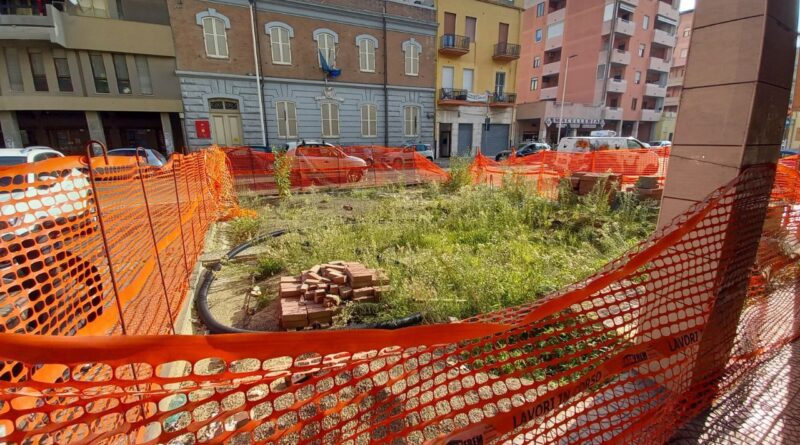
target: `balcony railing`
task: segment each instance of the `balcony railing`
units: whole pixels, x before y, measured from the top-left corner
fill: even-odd
[[[468,53],[470,50],[471,39],[467,36],[461,36],[453,34],[446,34],[440,37],[439,54],[459,56]]]
[[[608,92],[615,93],[625,93],[627,88],[627,82],[623,79],[619,78],[615,78],[611,77],[608,82]]]
[[[656,83],[651,83],[647,82],[645,86],[645,90],[644,95],[654,97],[665,97],[667,92],[667,86]]]
[[[648,121],[652,122],[659,121],[661,118],[662,110],[658,109],[642,109],[642,116],[641,121]]]
[[[520,45],[511,43],[501,42],[494,45],[493,59],[496,60],[509,61],[518,59],[520,56]]]
[[[650,57],[649,69],[655,71],[669,73],[671,68],[671,62],[657,57]]]
[[[46,5],[52,5],[58,9],[63,11],[63,2],[50,0],[0,0],[0,15],[14,15],[37,16],[46,16]]]
[[[609,120],[623,120],[623,112],[622,108],[618,107],[613,107],[609,106],[604,108],[603,113],[603,118]]]
[[[540,100],[547,100],[556,99],[558,92],[558,86],[549,86],[543,87],[540,91]]]
[[[542,70],[542,76],[547,76],[559,74],[560,70],[561,62],[560,60],[543,65]]]
[[[653,39],[653,43],[672,48],[676,45],[677,41],[677,37],[669,32],[659,29],[655,29]]]
[[[508,105],[516,103],[516,93],[494,93],[490,95],[490,103],[498,105]]]
[[[467,100],[468,91],[463,89],[442,88],[440,89],[439,100],[445,101],[448,100]]]

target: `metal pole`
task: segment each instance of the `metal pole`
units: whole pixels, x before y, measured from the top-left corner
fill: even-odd
[[[163,290],[172,333],[176,334],[173,318],[173,316],[169,302],[169,297],[159,253],[157,239],[155,232],[146,191],[139,153],[140,148],[136,148],[135,154],[139,179],[142,189],[145,206],[155,254]]]
[[[198,209],[193,210],[193,214],[191,219],[192,223],[191,227],[192,229],[192,234],[193,248],[192,252],[196,259],[198,250],[198,246],[195,233],[195,222],[197,218],[195,217],[195,213]],[[192,191],[189,185],[188,174],[184,173],[183,178],[184,176],[184,181],[186,185],[187,195],[191,203],[191,197]]]
[[[172,174],[175,191],[176,201],[178,213],[178,223],[181,235],[182,246],[183,252],[183,257],[186,273],[187,274],[186,278],[188,279],[191,273],[189,269],[186,249],[185,245],[186,241],[183,228],[182,213],[177,178],[175,162],[179,159],[175,158],[173,162]]]
[[[558,127],[559,128],[557,140],[557,147],[560,143],[561,135],[561,131],[564,127],[563,126],[563,119],[564,107],[567,85],[569,66],[570,60],[578,55],[572,55],[568,57],[566,63],[564,77],[564,84],[562,90],[562,97],[560,109],[560,113]]]
[[[99,197],[97,190],[94,172],[91,161],[92,156],[90,151],[93,144],[97,143],[101,145],[106,164],[108,160],[106,149],[102,143],[95,141],[90,141],[86,143],[87,160],[87,164],[89,172],[89,177],[93,195],[95,206],[97,210],[97,217],[103,243],[104,252],[108,261],[109,275],[115,296],[115,300],[119,315],[120,323],[123,335],[127,335],[127,331],[124,319],[122,305],[119,296],[118,286],[114,270],[103,218]]]
[[[262,145],[267,146],[268,144],[265,116],[265,107],[262,86],[261,67],[259,50],[259,45],[256,31],[255,0],[250,0],[251,33],[252,34],[254,58],[256,73],[256,78],[258,93],[260,119],[262,138]]]

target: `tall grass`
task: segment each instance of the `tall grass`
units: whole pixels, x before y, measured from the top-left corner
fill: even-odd
[[[392,290],[379,305],[380,310],[358,315],[359,321],[366,322],[396,318],[422,311],[428,323],[444,321],[450,316],[462,318],[532,301],[586,276],[639,241],[653,230],[656,213],[653,208],[628,197],[618,198],[616,209],[609,205],[609,198],[600,192],[586,197],[576,197],[565,190],[556,201],[538,197],[533,184],[511,181],[498,188],[460,186],[451,193],[432,187],[368,196],[369,208],[358,216],[318,215],[314,209],[303,206],[280,206],[274,209],[280,219],[308,221],[304,228],[271,242],[265,257],[281,260],[289,272],[296,273],[312,265],[339,259],[356,261],[389,271]],[[359,199],[360,191],[350,198]]]

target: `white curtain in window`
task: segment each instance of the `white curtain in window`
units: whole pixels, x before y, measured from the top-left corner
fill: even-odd
[[[335,103],[321,103],[322,125],[322,137],[339,137],[339,105]]]
[[[278,129],[278,136],[281,138],[297,138],[297,121],[296,106],[294,102],[284,101],[278,101],[276,105]]]
[[[405,106],[404,109],[404,133],[405,137],[419,137],[419,130],[420,108],[416,106]]]
[[[213,17],[206,17],[202,20],[206,52],[207,56],[217,58],[228,58],[228,53],[227,38],[224,23],[221,19]]]
[[[419,56],[420,50],[418,46],[414,45],[407,45],[405,51],[405,74],[415,76],[419,74]]]
[[[369,39],[363,38],[358,42],[359,50],[360,71],[365,72],[375,72],[375,45],[373,41]]]
[[[363,137],[373,137],[377,136],[377,110],[375,105],[371,104],[365,104],[361,106],[361,131]]]
[[[270,35],[272,59],[273,63],[278,64],[292,64],[291,51],[290,34],[288,30],[282,27],[276,26],[270,28]]]
[[[326,59],[329,66],[334,67],[336,63],[336,53],[335,40],[334,36],[328,33],[320,33],[317,38],[318,45],[318,49]]]

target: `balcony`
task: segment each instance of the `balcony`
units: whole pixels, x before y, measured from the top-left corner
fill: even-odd
[[[611,93],[625,93],[627,89],[627,83],[625,79],[610,78],[608,82],[608,87],[607,91]]]
[[[628,51],[623,51],[618,49],[614,49],[611,54],[611,63],[619,64],[624,65],[629,65],[631,61],[631,53]]]
[[[656,122],[661,119],[662,111],[653,109],[642,109],[642,115],[641,120],[644,121]]]
[[[560,72],[561,60],[543,65],[542,70],[542,76],[547,76],[559,74]]]
[[[603,118],[606,120],[623,120],[623,109],[620,107],[605,107],[603,110]]]
[[[547,18],[547,24],[548,26],[565,20],[566,12],[566,8],[563,8],[556,11],[548,13]]]
[[[645,88],[644,95],[652,97],[666,97],[667,87],[659,84],[653,83],[646,83]]]
[[[680,17],[677,7],[663,1],[658,1],[658,15],[662,16],[673,21],[678,22]],[[672,2],[677,5],[677,1]]]
[[[655,71],[668,73],[671,68],[671,62],[655,57],[650,57],[649,69]]]
[[[639,0],[622,0],[622,2],[632,6],[636,8],[639,4]]]
[[[678,77],[669,77],[667,83],[667,87],[671,87],[682,86],[684,82],[684,78],[685,77],[682,76]]]
[[[540,91],[540,100],[552,100],[557,98],[558,92],[558,86],[554,86],[552,87],[542,88]]]
[[[674,48],[677,42],[677,37],[665,31],[659,29],[655,29],[653,40],[653,44],[656,44],[669,47]]]
[[[671,96],[673,97],[668,97],[664,98],[664,102],[663,102],[665,107],[675,107],[679,105],[680,101],[680,96]]]
[[[557,49],[562,47],[563,43],[563,35],[552,37],[548,35],[545,44],[545,51],[549,51]]]
[[[505,42],[501,42],[494,45],[493,59],[497,61],[512,61],[518,59],[520,56],[520,45]]]
[[[471,41],[469,37],[450,34],[446,34],[440,37],[440,43],[438,52],[443,55],[459,57],[469,52],[470,50]]]
[[[460,89],[444,88],[440,88],[439,100],[440,102],[445,101],[467,101],[468,91],[466,90]]]
[[[493,93],[490,97],[490,106],[503,107],[511,107],[515,104],[516,100],[516,93]]]
[[[615,32],[624,35],[629,36],[633,36],[636,30],[636,26],[634,22],[622,19],[623,18],[617,18]],[[613,21],[609,20],[603,23],[602,34],[603,35],[609,34],[611,31],[611,25]]]
[[[55,38],[55,25],[52,1],[44,0],[40,1],[32,0],[1,0],[0,5],[0,39],[44,40],[49,41]]]

